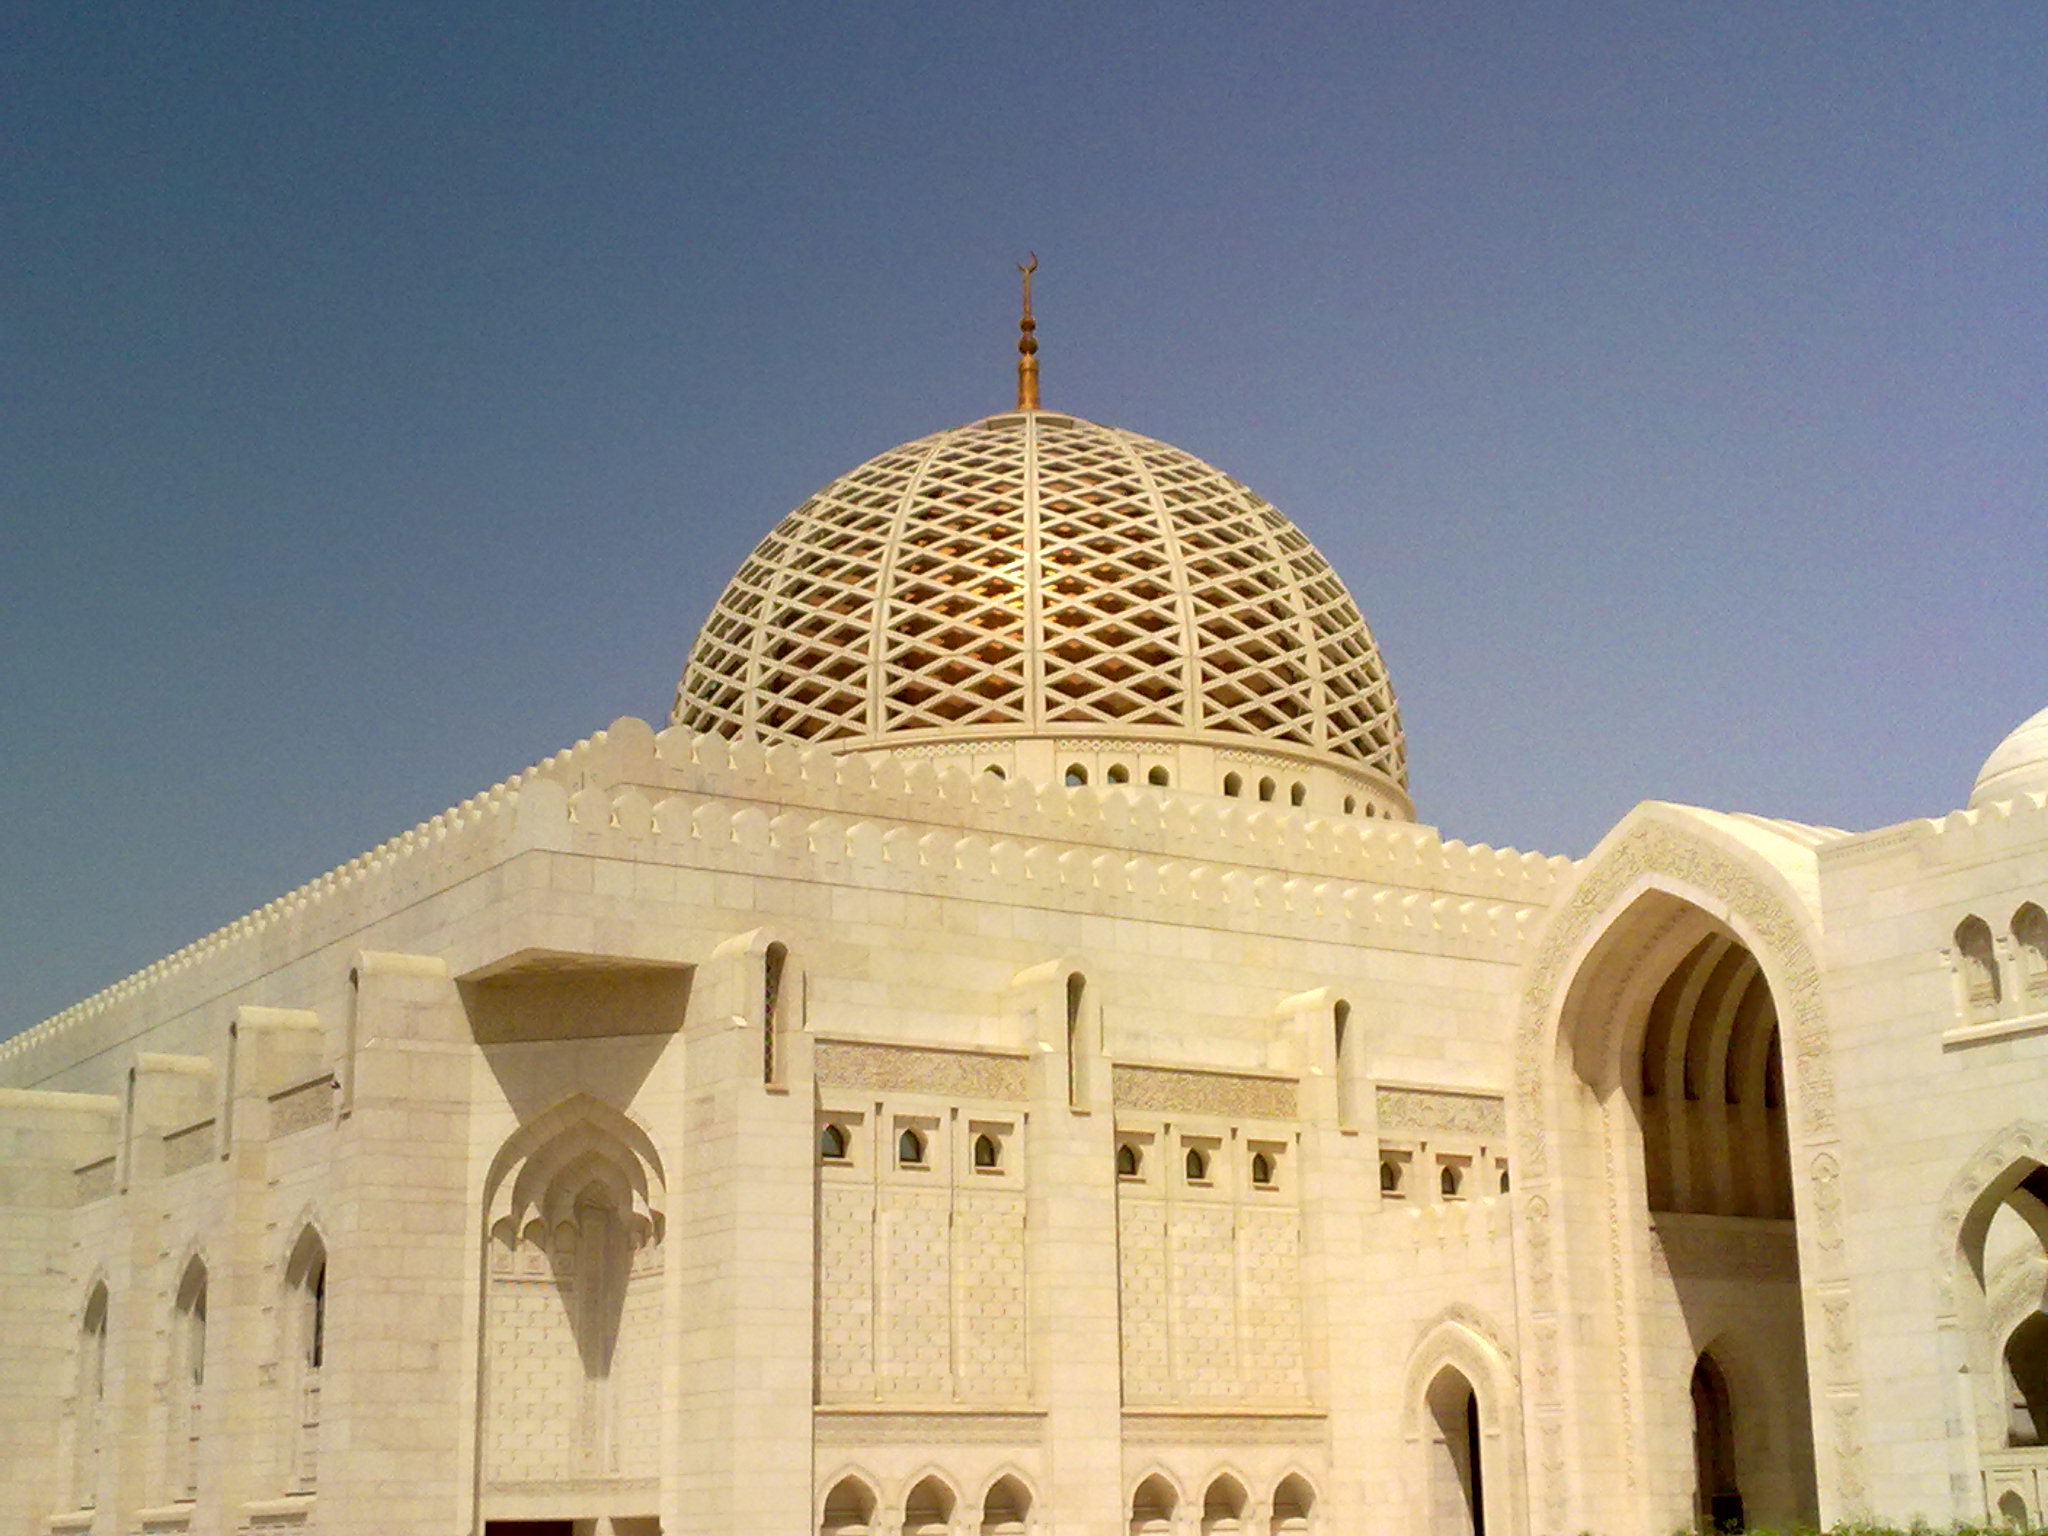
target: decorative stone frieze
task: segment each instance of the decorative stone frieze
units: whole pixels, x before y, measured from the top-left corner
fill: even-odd
[[[1453,1091],[1380,1086],[1375,1093],[1377,1119],[1381,1130],[1447,1133],[1475,1137],[1497,1137],[1506,1135],[1506,1111],[1501,1097]]]
[[[1026,1060],[1021,1056],[961,1050],[945,1050],[820,1038],[815,1047],[814,1070],[819,1083],[835,1087],[855,1087],[879,1091],[910,1092],[983,1100],[1020,1101],[1028,1095]]]
[[[1297,1114],[1297,1083],[1292,1079],[1117,1063],[1112,1070],[1113,1099],[1118,1108],[1166,1114],[1191,1114],[1278,1120],[1291,1119]]]
[[[283,1090],[269,1097],[269,1134],[274,1139],[330,1122],[333,1116],[336,1084],[332,1074],[324,1074]]]

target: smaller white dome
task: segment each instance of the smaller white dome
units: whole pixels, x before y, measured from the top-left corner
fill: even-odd
[[[2011,800],[2025,794],[2048,792],[2048,708],[2042,709],[2016,727],[1987,758],[1978,776],[1969,802],[1971,808]]]

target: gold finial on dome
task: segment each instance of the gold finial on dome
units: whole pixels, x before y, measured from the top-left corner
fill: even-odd
[[[1038,362],[1036,355],[1039,346],[1035,336],[1035,320],[1032,313],[1031,280],[1038,265],[1035,253],[1030,253],[1028,262],[1018,266],[1022,279],[1022,312],[1020,324],[1017,409],[1024,411],[1037,411],[1040,407]]]

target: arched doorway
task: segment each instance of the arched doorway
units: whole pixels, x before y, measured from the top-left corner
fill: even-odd
[[[2048,1469],[2048,1168],[2040,1160],[2048,1126],[2026,1124],[2010,1127],[1974,1158],[1950,1195],[1968,1198],[1949,1258],[1961,1350],[1957,1363],[1974,1401],[1977,1469],[1982,1479],[1983,1510],[1996,1522],[2038,1523],[2048,1511],[2038,1498],[2039,1475]],[[1975,1170],[2003,1163],[1987,1181]]]
[[[1429,1536],[1486,1536],[1484,1466],[1477,1397],[1469,1380],[1454,1366],[1445,1365],[1433,1379],[1427,1391],[1429,1474]]]
[[[1725,1376],[1711,1354],[1702,1353],[1694,1367],[1691,1389],[1694,1423],[1695,1474],[1697,1493],[1696,1513],[1703,1529],[1716,1532],[1743,1531],[1746,1522],[1736,1469],[1732,1409]]]
[[[1568,1254],[1580,1295],[1609,1298],[1575,1325],[1585,1343],[1579,1366],[1601,1382],[1615,1419],[1610,1426],[1590,1426],[1635,1473],[1588,1487],[1580,1521],[1664,1529],[1745,1519],[1762,1527],[1812,1522],[1818,1513],[1799,1250],[1791,1171],[1791,1117],[1777,997],[1770,969],[1744,928],[1671,889],[1643,888],[1609,917],[1568,978],[1559,1020],[1560,1122],[1555,1200],[1577,1214],[1582,1240]]]
[[[2017,1323],[2007,1338],[2003,1352],[2009,1391],[2008,1446],[2016,1448],[2048,1446],[2048,1316],[2037,1306]]]

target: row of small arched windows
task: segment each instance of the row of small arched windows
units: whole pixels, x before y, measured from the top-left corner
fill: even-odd
[[[1984,918],[1971,913],[1958,924],[1954,934],[1954,952],[1963,987],[1965,1005],[1974,1016],[1996,1013],[2011,992],[2024,1004],[2048,1005],[2048,915],[2038,903],[2026,902],[2016,909],[2010,921],[2008,942],[2001,944]],[[2006,986],[2009,972],[2013,985]]]
[[[936,1473],[917,1481],[905,1497],[899,1527],[905,1536],[951,1536],[960,1530],[978,1530],[982,1536],[1022,1536],[1028,1529],[1033,1500],[1028,1487],[1012,1473],[998,1477],[981,1499],[979,1526],[957,1521],[959,1499],[950,1483]],[[881,1501],[872,1486],[859,1475],[849,1473],[835,1483],[824,1501],[819,1536],[868,1536],[884,1527],[876,1520]],[[1203,1492],[1199,1530],[1205,1536],[1252,1532],[1250,1497],[1244,1483],[1228,1472],[1215,1475]],[[1132,1494],[1128,1530],[1135,1536],[1174,1532],[1183,1501],[1179,1490],[1165,1475],[1156,1473],[1145,1478]],[[1303,1536],[1310,1531],[1317,1499],[1311,1483],[1297,1472],[1281,1477],[1272,1493],[1267,1531],[1274,1536]]]
[[[199,1448],[210,1417],[205,1387],[208,1358],[209,1275],[204,1259],[194,1256],[181,1273],[173,1298],[169,1348],[163,1357],[166,1442],[163,1459],[165,1491],[173,1501],[196,1497],[200,1464]],[[292,1438],[290,1465],[291,1487],[304,1492],[314,1485],[315,1458],[312,1437],[318,1428],[319,1374],[324,1361],[326,1322],[326,1254],[318,1233],[304,1228],[286,1263],[287,1353],[296,1366],[289,1379],[297,1394],[288,1422]],[[80,1317],[69,1433],[72,1497],[77,1508],[92,1508],[97,1502],[101,1458],[109,1428],[105,1420],[110,1296],[105,1282],[94,1284]]]
[[[1406,1154],[1383,1154],[1379,1167],[1379,1185],[1382,1196],[1404,1199],[1407,1193],[1409,1160]],[[1441,1198],[1448,1200],[1464,1199],[1468,1191],[1469,1169],[1463,1160],[1445,1160],[1438,1165],[1438,1192]],[[1510,1193],[1510,1176],[1505,1160],[1497,1164],[1497,1187],[1500,1194]]]
[[[897,1165],[906,1168],[922,1169],[930,1166],[930,1146],[928,1137],[917,1128],[905,1128],[898,1135],[895,1148]],[[818,1148],[821,1161],[832,1164],[843,1164],[852,1161],[851,1135],[841,1123],[829,1122],[820,1130]],[[978,1170],[995,1171],[1003,1167],[1003,1147],[1000,1139],[994,1133],[982,1132],[974,1137],[970,1150],[972,1166]]]
[[[899,1528],[907,1536],[950,1536],[962,1529],[976,1530],[983,1536],[1025,1536],[1033,1500],[1030,1491],[1018,1476],[1006,1474],[995,1481],[981,1498],[979,1525],[962,1526],[955,1523],[960,1501],[951,1483],[934,1473],[919,1480],[905,1496]],[[835,1482],[825,1500],[819,1529],[822,1536],[867,1536],[883,1528],[876,1520],[880,1500],[875,1490],[864,1478],[851,1473]]]
[[[921,1170],[930,1166],[930,1142],[924,1131],[907,1127],[899,1133],[894,1147],[898,1167]],[[819,1130],[818,1155],[827,1164],[848,1164],[852,1159],[851,1135],[843,1124],[830,1121]],[[1384,1154],[1379,1165],[1379,1186],[1382,1194],[1399,1197],[1407,1193],[1408,1160],[1405,1154]],[[1002,1169],[1004,1150],[1001,1140],[991,1132],[977,1133],[970,1146],[971,1165],[977,1170],[992,1171]],[[1144,1176],[1145,1152],[1137,1142],[1121,1139],[1115,1151],[1115,1171],[1121,1180],[1137,1180]],[[1183,1175],[1189,1184],[1206,1185],[1213,1180],[1213,1153],[1204,1147],[1190,1146],[1183,1152]],[[1469,1170],[1462,1161],[1444,1161],[1438,1168],[1439,1195],[1448,1200],[1466,1196]],[[1249,1183],[1256,1189],[1278,1188],[1277,1162],[1269,1152],[1253,1149],[1248,1160]],[[1510,1191],[1510,1177],[1505,1161],[1496,1166],[1498,1193]]]
[[[930,1166],[930,1142],[924,1131],[908,1126],[897,1134],[894,1157],[899,1168],[922,1169]],[[826,1164],[846,1164],[852,1160],[852,1137],[843,1123],[828,1122],[819,1130],[818,1155]],[[1002,1168],[1004,1149],[1000,1138],[989,1132],[976,1133],[970,1148],[971,1165],[977,1170],[994,1171]],[[1119,1141],[1114,1158],[1118,1177],[1136,1180],[1143,1175],[1144,1151],[1133,1141]],[[1201,1147],[1188,1147],[1184,1154],[1183,1172],[1190,1183],[1205,1184],[1212,1179],[1212,1153]],[[1272,1154],[1255,1149],[1249,1159],[1250,1181],[1255,1188],[1277,1188],[1277,1167]]]
[[[1204,1185],[1212,1181],[1212,1154],[1202,1147],[1188,1147],[1183,1153],[1183,1173],[1188,1184]],[[1116,1171],[1120,1179],[1135,1180],[1143,1177],[1144,1153],[1140,1146],[1130,1141],[1119,1141],[1115,1158]],[[1253,1151],[1249,1161],[1250,1180],[1254,1188],[1269,1189],[1278,1187],[1275,1159],[1265,1151]]]
[[[1277,800],[1278,784],[1274,778],[1267,776],[1259,779],[1256,788],[1256,798],[1264,804]],[[1223,792],[1226,797],[1239,798],[1245,794],[1245,782],[1242,775],[1233,772],[1225,775],[1223,782]],[[1306,786],[1298,780],[1289,787],[1289,804],[1296,807],[1304,805],[1306,798]]]
[[[1065,787],[1082,787],[1090,782],[1088,767],[1078,762],[1068,764],[1061,779]],[[1269,803],[1277,801],[1280,783],[1271,776],[1263,776],[1256,782],[1255,793],[1259,801]],[[1105,772],[1105,781],[1113,787],[1132,783],[1132,770],[1125,764],[1113,762]],[[1221,789],[1226,797],[1242,798],[1246,791],[1244,775],[1232,772],[1225,775]],[[1171,774],[1164,766],[1155,766],[1147,771],[1145,783],[1153,787],[1171,787]],[[1304,807],[1307,797],[1306,784],[1295,780],[1288,787],[1288,803],[1294,807]],[[1342,802],[1344,815],[1359,814],[1357,796],[1347,795]],[[983,772],[1000,779],[1008,777],[1002,765],[989,764]],[[1379,816],[1378,806],[1367,802],[1362,813],[1369,818]]]
[[[1205,1536],[1252,1532],[1250,1497],[1243,1483],[1231,1473],[1219,1473],[1208,1484],[1202,1497],[1199,1531]],[[1161,1536],[1176,1530],[1182,1500],[1179,1492],[1163,1474],[1152,1474],[1140,1483],[1131,1500],[1129,1531],[1135,1536]],[[1279,1480],[1272,1494],[1267,1530],[1275,1536],[1293,1536],[1310,1531],[1316,1503],[1315,1491],[1306,1478],[1292,1472]]]
[[[1081,787],[1089,783],[1089,774],[1084,764],[1072,763],[1063,772],[1063,782],[1066,787]],[[1132,782],[1130,767],[1121,763],[1114,763],[1105,771],[1105,781],[1111,785],[1126,785]],[[1156,766],[1147,771],[1146,782],[1151,787],[1171,787],[1171,777],[1164,766]],[[1001,768],[992,766],[988,771],[1003,777]]]

